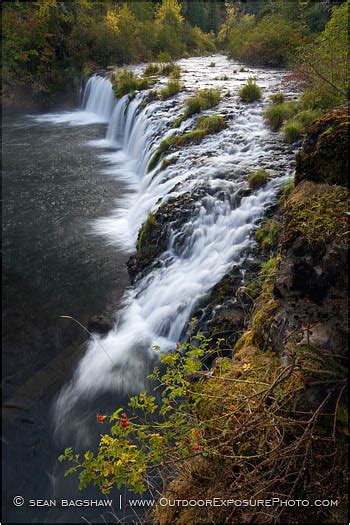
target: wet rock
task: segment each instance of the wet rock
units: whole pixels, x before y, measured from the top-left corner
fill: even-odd
[[[345,106],[335,109],[322,116],[318,119],[310,126],[306,137],[296,159],[296,169],[295,182],[298,184],[305,179],[333,184],[347,185],[348,175],[348,144],[349,122],[349,106]]]
[[[222,345],[232,348],[241,334],[245,325],[247,315],[252,305],[252,300],[248,294],[240,293],[243,288],[246,281],[252,278],[258,271],[260,263],[256,255],[247,252],[245,260],[240,266],[236,266],[216,284],[207,298],[203,300],[196,310],[193,315],[197,320],[196,330],[200,331],[207,335],[212,341],[213,346],[216,346],[219,339],[223,339],[219,346],[221,351],[223,350]],[[241,268],[245,268],[245,274],[242,273]],[[227,355],[232,352],[230,350],[224,354]],[[251,248],[250,252],[254,252]]]
[[[113,327],[113,323],[109,319],[102,315],[95,315],[90,318],[88,322],[88,330],[92,332],[95,332],[101,334],[105,334],[109,332]]]
[[[150,213],[147,219],[140,230],[138,236],[136,253],[129,258],[127,266],[130,277],[133,282],[138,277],[146,274],[157,262],[158,258],[166,251],[168,243],[169,237],[171,231],[180,231],[182,225],[188,221],[192,216],[194,218],[196,198],[189,193],[185,193],[177,197],[170,199],[165,203],[161,205],[155,213]],[[181,234],[178,235],[177,243],[181,244]]]

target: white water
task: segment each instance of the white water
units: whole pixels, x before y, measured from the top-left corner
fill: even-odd
[[[107,391],[135,392],[145,388],[146,371],[157,357],[153,345],[159,345],[163,351],[171,351],[182,337],[184,330],[194,308],[235,263],[239,263],[245,249],[253,242],[251,232],[274,200],[278,189],[290,174],[289,162],[291,153],[264,124],[262,112],[269,94],[280,89],[284,73],[257,69],[253,72],[264,91],[264,101],[250,105],[243,105],[238,101],[237,90],[252,72],[233,74],[233,69],[240,68],[223,57],[215,56],[216,68],[207,68],[213,57],[185,59],[179,63],[185,71],[182,78],[186,89],[172,100],[150,103],[144,111],[140,109],[141,93],[129,104],[126,96],[115,103],[109,81],[95,76],[90,79],[84,97],[84,111],[51,117],[53,122],[83,123],[83,112],[88,123],[94,114],[96,122],[104,119],[109,121],[106,137],[98,145],[112,149],[101,156],[111,164],[108,172],[130,184],[130,196],[124,203],[117,203],[117,210],[109,217],[100,219],[93,226],[94,230],[104,235],[108,241],[133,252],[138,231],[150,210],[155,211],[161,203],[172,197],[188,192],[195,196],[195,209],[191,219],[178,231],[171,231],[166,252],[160,257],[159,264],[125,293],[123,307],[113,330],[104,338],[95,337],[90,341],[86,354],[80,362],[70,383],[62,390],[56,405],[56,420],[59,428],[78,400],[90,398]],[[201,144],[187,146],[172,155],[177,162],[160,172],[159,166],[147,174],[148,161],[162,138],[177,131],[171,129],[171,124],[181,112],[184,98],[193,92],[193,85],[200,87],[218,87],[231,92],[218,107],[208,112],[222,112],[228,120],[228,128],[219,134],[206,137]],[[246,179],[251,170],[267,166],[275,178],[262,189],[242,198],[242,189],[246,188]],[[180,129],[192,127],[195,119],[188,119]],[[228,75],[229,81],[217,81],[214,77]]]
[[[93,75],[88,81],[85,88],[82,105],[82,110],[59,112],[61,113],[50,113],[32,117],[39,122],[51,122],[55,124],[85,125],[97,123],[108,123],[116,101],[111,84],[109,80],[96,75]]]

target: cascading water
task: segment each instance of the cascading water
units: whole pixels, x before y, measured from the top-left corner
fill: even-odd
[[[84,94],[82,106],[86,112],[93,113],[99,116],[107,122],[109,121],[111,112],[113,109],[115,103],[115,99],[111,83],[106,79],[102,77],[94,75],[94,76],[90,78],[86,86]]]
[[[88,82],[84,98],[85,110],[106,116],[109,110],[109,124],[105,140],[99,145],[115,149],[102,155],[111,165],[109,172],[128,182],[134,191],[127,202],[123,204],[109,217],[101,219],[94,224],[94,230],[106,236],[110,242],[133,251],[139,229],[150,210],[154,211],[168,199],[191,191],[196,200],[193,216],[177,231],[171,229],[166,251],[161,255],[156,266],[126,291],[123,305],[113,330],[104,338],[93,337],[69,384],[60,393],[55,409],[57,429],[63,432],[67,416],[80,400],[93,398],[104,392],[122,391],[126,394],[144,389],[146,373],[155,361],[157,355],[152,346],[159,345],[163,351],[171,351],[181,338],[195,306],[229,270],[234,264],[239,262],[245,249],[251,244],[252,230],[274,199],[278,189],[286,178],[282,176],[281,161],[287,166],[288,150],[264,124],[262,116],[263,103],[244,106],[238,100],[236,94],[227,96],[214,111],[224,113],[228,122],[227,129],[216,135],[208,136],[199,144],[192,144],[172,154],[174,163],[162,170],[157,167],[147,174],[147,163],[161,140],[175,132],[171,127],[175,118],[179,115],[186,92],[182,93],[174,100],[152,102],[144,109],[140,108],[141,94],[129,103],[127,97],[118,100],[113,110],[112,90],[109,81],[95,76]],[[214,81],[208,72],[207,59],[185,59],[183,83],[192,87],[194,82],[200,87],[213,87]],[[256,193],[245,194],[247,173],[261,167],[268,167],[277,177]],[[284,73],[262,70],[255,73],[266,94],[279,88]],[[227,73],[232,66],[224,57],[216,57],[216,72]],[[229,87],[237,88],[251,73],[241,74]],[[182,129],[193,126],[193,118],[182,124]],[[223,81],[222,89],[228,88]]]

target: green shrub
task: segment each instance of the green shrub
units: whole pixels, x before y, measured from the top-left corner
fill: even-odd
[[[294,119],[301,123],[304,127],[306,131],[308,126],[322,114],[322,111],[318,110],[312,110],[308,109],[310,110],[304,110],[300,111],[295,115]]]
[[[216,66],[215,62],[211,62],[208,67],[215,67]]]
[[[149,63],[151,64],[148,64],[143,73],[143,76],[147,77],[151,76],[155,76],[159,74],[160,72],[160,66],[157,64]]]
[[[125,69],[120,71],[116,73],[112,76],[112,80],[113,90],[117,98],[120,98],[127,94],[137,91],[143,90],[149,88],[153,82],[149,79],[138,77],[130,70]]]
[[[163,63],[163,64],[170,63],[172,62],[172,58],[170,54],[169,53],[165,51],[160,51],[157,57],[158,62]]]
[[[308,42],[308,31],[302,24],[288,20],[279,13],[275,13],[260,17],[256,17],[248,15],[242,17],[234,26],[230,31],[227,49],[229,57],[237,59],[253,64],[258,65],[275,66],[279,67],[288,66],[300,48]]]
[[[256,83],[255,78],[251,77],[250,77],[245,85],[240,88],[238,92],[238,94],[240,98],[243,102],[248,102],[248,103],[256,101],[261,99],[261,89]]]
[[[164,88],[160,90],[160,97],[163,101],[175,95],[181,91],[181,84],[176,80],[170,80]]]
[[[269,173],[264,169],[260,169],[250,174],[247,179],[250,189],[257,189],[263,186],[268,181],[269,177]]]
[[[297,105],[293,102],[287,102],[280,104],[274,104],[267,108],[264,113],[264,118],[267,123],[272,131],[277,131],[282,125],[284,121],[294,116],[297,110]]]
[[[283,92],[277,92],[270,95],[269,98],[273,105],[274,104],[281,104],[285,102],[285,97]]]
[[[321,109],[325,112],[330,109],[347,102],[347,90],[349,82],[348,76],[349,20],[349,2],[342,2],[341,5],[332,9],[330,18],[323,32],[317,36],[313,46],[304,48],[300,56],[295,72],[298,78],[302,78],[307,90],[303,95],[301,101],[304,109]]]
[[[316,87],[312,90],[307,90],[301,95],[300,102],[300,108],[305,110],[309,109],[322,111],[323,113],[336,106],[341,104],[340,99],[336,100],[336,97],[329,91],[328,93],[326,90],[318,91]]]
[[[297,120],[293,118],[284,123],[281,129],[283,136],[284,140],[289,143],[293,143],[296,142],[301,139],[305,131],[305,128],[302,123]]]

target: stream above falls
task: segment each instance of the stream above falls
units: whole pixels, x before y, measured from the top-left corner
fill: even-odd
[[[108,77],[93,76],[86,85],[82,108],[75,111],[28,116],[11,123],[5,136],[12,159],[5,171],[5,249],[10,270],[21,264],[20,277],[28,282],[34,274],[42,282],[39,292],[52,299],[44,306],[57,316],[59,311],[79,318],[108,309],[113,312],[115,325],[106,337],[91,337],[85,352],[52,405],[52,395],[35,403],[30,414],[34,422],[29,433],[33,442],[39,439],[34,459],[26,455],[26,449],[19,433],[14,443],[20,451],[5,460],[14,482],[6,491],[7,500],[12,496],[16,482],[25,469],[27,474],[19,487],[31,498],[48,483],[33,482],[33,477],[47,476],[51,484],[45,494],[63,494],[61,471],[57,470],[56,457],[64,446],[88,447],[93,445],[99,430],[96,426],[96,410],[103,412],[118,405],[126,395],[144,389],[146,375],[157,361],[154,345],[159,345],[163,351],[173,351],[177,342],[184,339],[187,324],[195,308],[235,263],[239,265],[244,251],[253,243],[252,234],[268,209],[275,202],[279,187],[292,175],[293,150],[265,125],[262,114],[271,93],[283,90],[289,98],[296,98],[296,93],[283,83],[287,71],[251,68],[240,71],[240,65],[220,55],[179,60],[184,88],[177,96],[164,101],[155,100],[143,108],[142,103],[147,92],[138,93],[132,101],[125,97],[116,101]],[[194,214],[178,229],[170,229],[167,247],[153,267],[129,286],[124,265],[129,255],[134,253],[138,232],[150,211],[155,212],[163,203],[189,192],[194,198]],[[172,129],[172,124],[182,111],[185,98],[202,88],[219,88],[222,92],[222,100],[218,106],[204,112],[222,114],[228,122],[227,128],[218,134],[207,136],[200,144],[190,144],[167,155],[174,162],[161,171],[159,165],[149,172],[146,166],[161,141],[175,133],[193,128],[197,115],[183,122],[179,130]],[[240,103],[237,92],[250,76],[255,76],[263,91],[263,100],[252,104]],[[81,522],[81,509],[50,510],[39,514],[52,523]],[[247,193],[247,174],[259,168],[269,169],[272,179],[264,188]],[[32,508],[24,518],[23,509],[14,509],[9,505],[9,523],[28,522],[38,516]],[[90,509],[84,516],[96,519],[101,513]],[[83,264],[88,251],[90,255],[86,273]],[[167,78],[161,78],[155,89],[166,84]],[[47,361],[40,362],[43,367],[54,356],[48,351]],[[141,73],[143,66],[135,66],[135,73]],[[68,481],[69,490],[73,491],[74,482]],[[16,475],[19,462],[25,463]],[[65,295],[68,288],[73,301]],[[24,150],[26,159],[19,162]],[[40,443],[40,431],[45,435]]]

